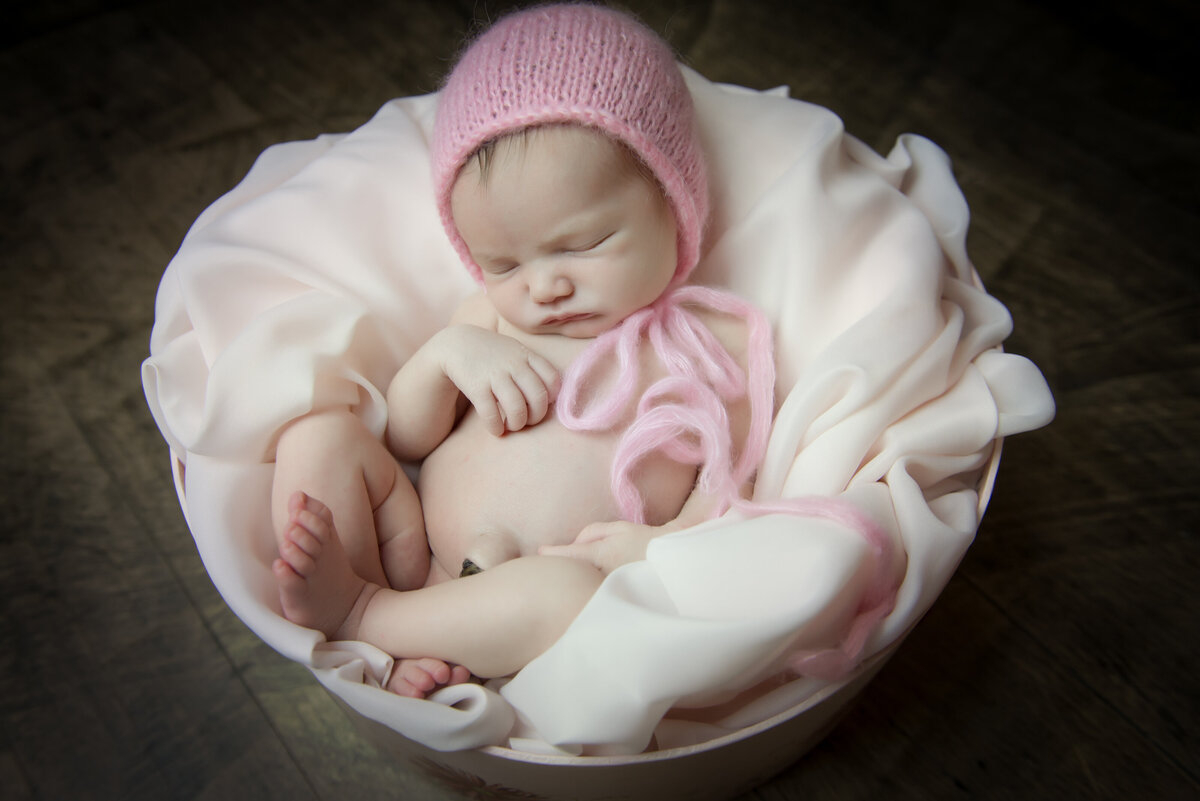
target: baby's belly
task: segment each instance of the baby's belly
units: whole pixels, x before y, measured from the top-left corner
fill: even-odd
[[[488,433],[471,409],[448,438],[424,460],[418,483],[427,532],[434,557],[447,574],[457,576],[463,559],[473,555],[481,537],[498,537],[512,543],[518,555],[534,554],[541,545],[570,543],[588,523],[615,520],[620,517],[611,489],[610,469],[617,440],[616,433],[578,433],[563,428],[552,414],[539,425],[498,438]],[[648,522],[663,523],[676,516],[694,485],[695,469],[653,457],[638,471],[636,482],[646,498]]]

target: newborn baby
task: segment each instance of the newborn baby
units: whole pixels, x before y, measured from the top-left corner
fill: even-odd
[[[757,314],[725,294],[682,285],[697,262],[707,208],[706,183],[686,86],[666,43],[625,15],[595,6],[543,6],[505,18],[472,45],[454,70],[440,98],[432,146],[436,199],[450,240],[482,288],[402,366],[389,387],[386,450],[347,409],[322,411],[293,423],[279,438],[273,505],[280,556],[273,565],[285,616],[334,638],[367,641],[400,658],[388,686],[415,696],[468,675],[501,676],[517,671],[559,637],[610,569],[643,557],[651,537],[714,517],[741,493],[765,444],[771,385],[746,381],[747,363],[771,363]],[[396,461],[423,461],[416,492]]]
[[[388,445],[400,459],[423,459],[419,488],[436,581],[456,574],[465,561],[467,572],[538,552],[541,546],[570,544],[591,522],[620,520],[609,477],[617,441],[636,415],[635,403],[627,404],[616,427],[602,432],[569,431],[550,411],[562,372],[599,335],[662,296],[676,274],[676,227],[666,198],[628,150],[594,129],[560,124],[530,129],[493,143],[485,160],[476,156],[460,173],[451,193],[452,216],[474,262],[480,266],[486,291],[465,302],[451,326],[438,333],[403,367],[389,389]],[[645,522],[660,526],[676,520],[695,486],[696,467],[651,453],[639,466],[635,483],[646,501]],[[666,374],[647,342],[642,342],[637,397]],[[744,350],[736,322],[709,314],[705,319],[733,352]],[[588,394],[609,392],[620,366],[612,360],[596,368]],[[704,520],[710,507],[699,499],[689,504],[689,522]],[[744,436],[745,402],[730,409]]]

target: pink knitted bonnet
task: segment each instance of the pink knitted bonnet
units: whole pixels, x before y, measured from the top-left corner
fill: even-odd
[[[433,134],[432,151],[434,190],[441,218],[450,240],[474,278],[482,282],[481,270],[471,257],[451,216],[450,192],[463,164],[485,143],[504,134],[537,125],[573,122],[598,129],[623,143],[645,163],[661,185],[674,212],[678,233],[678,262],[672,286],[682,284],[699,259],[701,239],[709,208],[704,163],[694,127],[692,100],[670,48],[655,33],[631,17],[603,7],[583,4],[537,6],[502,18],[468,48],[442,88]]]

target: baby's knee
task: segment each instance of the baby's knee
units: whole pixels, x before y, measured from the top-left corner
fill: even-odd
[[[293,421],[281,432],[277,446],[277,459],[293,453],[309,456],[315,454],[344,452],[347,448],[365,438],[374,439],[362,421],[347,409],[331,409],[309,414]]]
[[[311,414],[293,421],[280,435],[276,450],[276,479],[298,483],[298,488],[303,488],[315,481],[314,490],[319,490],[334,479],[344,481],[346,476],[361,474],[370,486],[391,486],[396,468],[393,460],[382,443],[357,416],[343,408]]]
[[[371,509],[367,497],[368,484],[373,473],[382,472],[374,464],[386,464],[377,450],[385,450],[361,421],[347,410],[327,410],[296,419],[280,433],[275,454],[275,470],[272,489],[272,515],[277,531],[288,524],[287,500],[298,490],[323,502],[332,509],[339,526],[352,534],[359,529],[370,530]],[[357,484],[351,479],[355,476],[364,477]]]

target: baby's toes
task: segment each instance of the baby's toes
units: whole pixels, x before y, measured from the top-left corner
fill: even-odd
[[[324,519],[306,510],[300,510],[292,519],[293,528],[303,529],[315,541],[323,545],[333,540],[333,530],[330,524]]]
[[[407,697],[424,698],[431,692],[440,687],[470,682],[472,675],[468,669],[459,665],[452,666],[441,660],[433,658],[420,659],[403,659],[396,662],[387,685],[389,691]]]
[[[281,589],[289,589],[303,584],[303,579],[295,570],[288,561],[281,557],[273,560],[271,567],[272,572],[278,584]]]
[[[331,511],[324,503],[302,492],[295,492],[289,502],[289,514],[290,522],[307,530],[323,541],[329,540],[335,531]]]
[[[438,683],[432,675],[418,664],[416,660],[400,660],[395,665],[387,686],[390,691],[402,696],[416,698],[424,698],[426,694],[435,688]]]
[[[402,677],[395,675],[388,680],[387,689],[392,693],[404,697],[419,699],[424,699],[426,693]]]
[[[303,577],[310,576],[315,570],[316,566],[315,555],[308,552],[293,539],[289,530],[288,535],[280,545],[279,554],[282,561],[297,575]],[[319,553],[319,546],[316,552]]]
[[[305,497],[304,509],[321,519],[328,527],[333,528],[333,523],[332,512],[324,503],[317,499],[307,495]]]
[[[429,676],[434,681],[436,685],[443,685],[449,683],[452,671],[450,666],[445,662],[434,657],[415,660],[417,666]]]
[[[324,543],[308,529],[298,523],[294,523],[285,531],[285,544],[290,543],[312,559],[317,559],[322,552]]]

